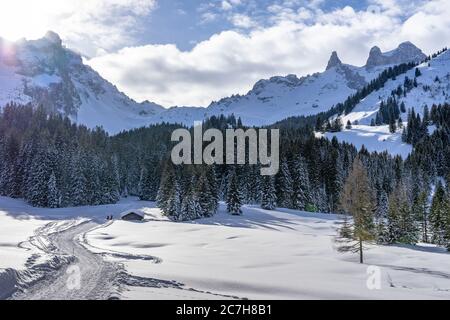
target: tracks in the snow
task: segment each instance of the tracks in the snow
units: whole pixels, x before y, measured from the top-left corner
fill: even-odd
[[[140,287],[160,289],[167,288],[199,293],[222,298],[240,299],[239,297],[224,295],[188,288],[179,282],[140,277],[128,274],[121,264],[105,261],[104,255],[126,260],[140,259],[152,263],[162,263],[161,259],[151,256],[139,256],[118,252],[109,252],[98,254],[89,251],[86,247],[86,233],[102,226],[92,221],[63,221],[50,223],[36,231],[35,235],[26,243],[21,243],[20,247],[26,249],[29,244],[38,248],[49,259],[45,262],[38,263],[40,257],[35,255],[30,258],[27,264],[27,271],[17,272],[17,289],[10,299],[27,300],[97,300],[120,299],[122,291],[128,287]]]

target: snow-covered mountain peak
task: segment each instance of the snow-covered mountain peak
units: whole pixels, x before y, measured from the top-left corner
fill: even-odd
[[[58,46],[62,46],[62,41],[59,35],[56,33],[52,31],[48,31],[44,37],[43,39],[48,40],[49,42],[54,44]]]
[[[275,76],[268,79],[264,79],[260,80],[255,84],[253,88],[249,93],[250,94],[259,95],[267,88],[275,86],[276,87],[281,87],[279,86],[288,87],[293,87],[299,85],[302,81],[304,79],[299,79],[296,75],[292,74],[285,76]]]
[[[337,52],[335,51],[333,51],[331,56],[328,62],[326,70],[328,70],[332,68],[337,66],[342,65],[342,62],[338,56]]]
[[[358,67],[343,63],[336,52],[332,53],[325,72],[299,77],[293,74],[285,76],[276,76],[258,81],[246,95],[232,95],[210,104],[208,108],[178,107],[167,109],[148,101],[138,103],[119,91],[116,87],[104,79],[95,71],[84,63],[82,57],[77,53],[65,47],[59,36],[53,32],[49,32],[41,39],[31,41],[23,40],[12,43],[0,39],[0,107],[11,101],[22,103],[42,104],[51,112],[58,112],[68,116],[74,121],[89,127],[102,126],[111,134],[121,131],[160,122],[191,124],[196,120],[202,120],[207,117],[233,114],[248,125],[268,125],[292,116],[311,115],[326,111],[338,103],[342,102],[375,78],[384,70],[393,65],[413,61],[423,60],[426,56],[411,43],[405,42],[392,51],[384,53],[376,46],[371,51],[367,66]]]
[[[368,59],[366,65],[366,67],[371,67],[380,65],[384,63],[383,55],[381,49],[377,46],[375,46],[371,48]]]
[[[366,69],[370,69],[378,66],[385,65],[392,65],[399,64],[407,62],[419,62],[425,59],[426,55],[418,48],[413,44],[408,41],[402,43],[394,50],[383,53],[379,47],[375,46],[370,50],[369,57],[366,64]]]
[[[75,122],[84,124],[90,127],[103,126],[109,133],[116,133],[120,131],[146,125],[149,118],[163,112],[165,108],[150,102],[138,103],[121,92],[113,85],[104,79],[95,71],[83,63],[82,57],[78,54],[64,46],[58,34],[50,31],[43,38],[35,40],[21,40],[14,43],[0,40],[0,108],[9,102],[27,103],[31,102],[34,105],[42,105],[50,112],[60,113],[70,117]]]
[[[311,115],[326,111],[337,104],[342,102],[362,88],[375,78],[388,67],[398,64],[421,60],[426,56],[411,43],[404,43],[394,50],[384,53],[378,47],[372,50],[371,55],[374,60],[372,68],[359,67],[343,63],[336,52],[332,52],[326,71],[300,77],[293,74],[285,76],[276,76],[265,79],[259,80],[246,95],[232,95],[211,103],[208,108],[181,108],[175,107],[161,113],[149,119],[153,123],[165,122],[192,125],[194,120],[202,120],[206,117],[221,115],[234,115],[241,118],[245,125],[268,125],[292,116]]]

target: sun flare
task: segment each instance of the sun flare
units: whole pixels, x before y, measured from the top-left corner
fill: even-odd
[[[13,41],[22,38],[33,39],[41,37],[47,31],[51,29],[55,29],[55,22],[57,18],[60,18],[71,9],[71,5],[67,6],[68,2],[70,3],[73,1],[44,0],[40,1],[18,0],[4,0],[0,2],[0,37]]]

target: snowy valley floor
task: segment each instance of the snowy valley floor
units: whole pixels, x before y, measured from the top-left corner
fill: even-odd
[[[107,272],[117,272],[121,280],[119,291],[110,293],[121,299],[212,299],[233,298],[268,299],[450,299],[450,256],[444,249],[424,245],[413,247],[389,246],[373,246],[366,254],[366,265],[359,265],[357,255],[337,253],[334,249],[333,239],[340,219],[334,215],[313,214],[281,209],[272,212],[253,207],[245,207],[243,217],[233,217],[226,214],[223,209],[213,218],[184,223],[169,222],[152,203],[127,199],[116,205],[49,210],[32,208],[18,200],[0,198],[0,298],[8,286],[4,274],[13,270],[22,270],[20,280],[24,282],[41,279],[42,273],[26,272],[34,269],[33,265],[45,263],[57,251],[52,251],[51,237],[40,236],[40,230],[64,234],[67,229],[75,235],[73,255],[82,255],[83,260],[94,259],[99,269],[110,267],[110,263],[103,264],[86,254],[85,248],[117,266]],[[112,213],[116,217],[126,209],[143,209],[147,214],[146,221],[141,223],[117,221],[111,224],[104,224],[104,218]],[[367,268],[373,265],[381,268],[381,290],[368,290],[367,285]],[[98,224],[92,224],[94,229],[84,234],[86,227],[81,227],[78,235],[75,225],[92,218]],[[66,233],[64,245],[66,251],[70,251],[68,238]],[[76,265],[77,261],[62,259],[62,263],[71,263]],[[62,277],[61,273],[52,273],[54,277]],[[90,295],[74,294],[74,298]]]

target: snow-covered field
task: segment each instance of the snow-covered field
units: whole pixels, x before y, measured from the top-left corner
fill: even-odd
[[[369,152],[382,152],[386,151],[392,155],[399,155],[405,160],[412,151],[412,146],[402,141],[402,134],[400,130],[395,133],[390,133],[388,125],[374,127],[366,125],[355,125],[349,130],[344,128],[342,132],[332,133],[327,133],[323,134],[329,139],[331,139],[335,136],[340,142],[345,142],[350,143],[360,150],[364,145]],[[320,133],[315,134],[318,136],[324,135]]]
[[[20,244],[25,240],[26,240],[33,235],[35,230],[45,225],[48,221],[38,219],[25,215],[11,216],[2,208],[0,211],[0,270],[8,268],[20,269],[24,268],[26,260],[34,253],[38,250],[35,248],[28,250],[20,248]]]
[[[231,217],[223,211],[213,218],[185,223],[174,223],[159,219],[160,214],[158,209],[149,210],[149,219],[143,223],[134,223],[118,221],[106,228],[98,229],[88,234],[86,239],[96,252],[100,251],[112,254],[123,253],[157,257],[160,263],[136,259],[119,259],[132,275],[179,282],[194,290],[190,296],[184,291],[180,298],[172,289],[136,288],[130,287],[123,297],[136,299],[195,298],[199,291],[252,299],[361,299],[368,298],[381,299],[450,298],[450,254],[439,248],[422,246],[412,247],[374,247],[367,252],[366,265],[359,265],[357,256],[350,254],[341,255],[335,251],[333,241],[339,221],[338,217],[332,215],[314,214],[285,210],[267,211],[254,207],[245,207],[243,217]],[[367,286],[368,268],[372,265],[381,267],[381,290],[369,290]]]
[[[153,203],[127,199],[116,205],[48,210],[32,208],[19,200],[0,198],[0,270],[8,268],[20,269],[25,267],[24,263],[33,253],[28,246],[18,246],[35,233],[36,229],[54,220],[59,225],[88,218],[102,223],[107,215],[118,217],[119,213],[133,208],[146,212],[146,221],[137,223],[120,221],[102,225],[79,237],[86,248],[110,261],[121,263],[132,277],[121,291],[121,299],[207,299],[230,298],[269,299],[402,299],[435,298],[450,299],[450,255],[444,249],[423,245],[415,247],[391,247],[373,246],[366,254],[366,265],[359,265],[357,255],[347,254],[341,255],[335,251],[333,239],[340,220],[334,215],[314,214],[288,210],[267,211],[254,207],[245,207],[243,217],[230,216],[224,212],[223,205],[215,217],[192,222],[178,223],[167,221]],[[370,290],[367,286],[368,279],[376,279],[367,274],[369,266],[380,267],[381,290]],[[159,285],[142,285],[148,283]]]
[[[24,268],[27,259],[36,253],[36,248],[26,244],[30,237],[34,236],[37,229],[49,223],[57,221],[60,224],[64,224],[65,220],[71,219],[84,218],[95,219],[103,222],[107,215],[117,215],[126,210],[134,208],[138,202],[133,199],[126,199],[115,205],[111,205],[92,207],[87,207],[56,209],[51,209],[33,208],[22,201],[4,197],[0,197],[0,270],[8,268],[20,269]],[[139,201],[138,206],[148,206],[149,203]]]

